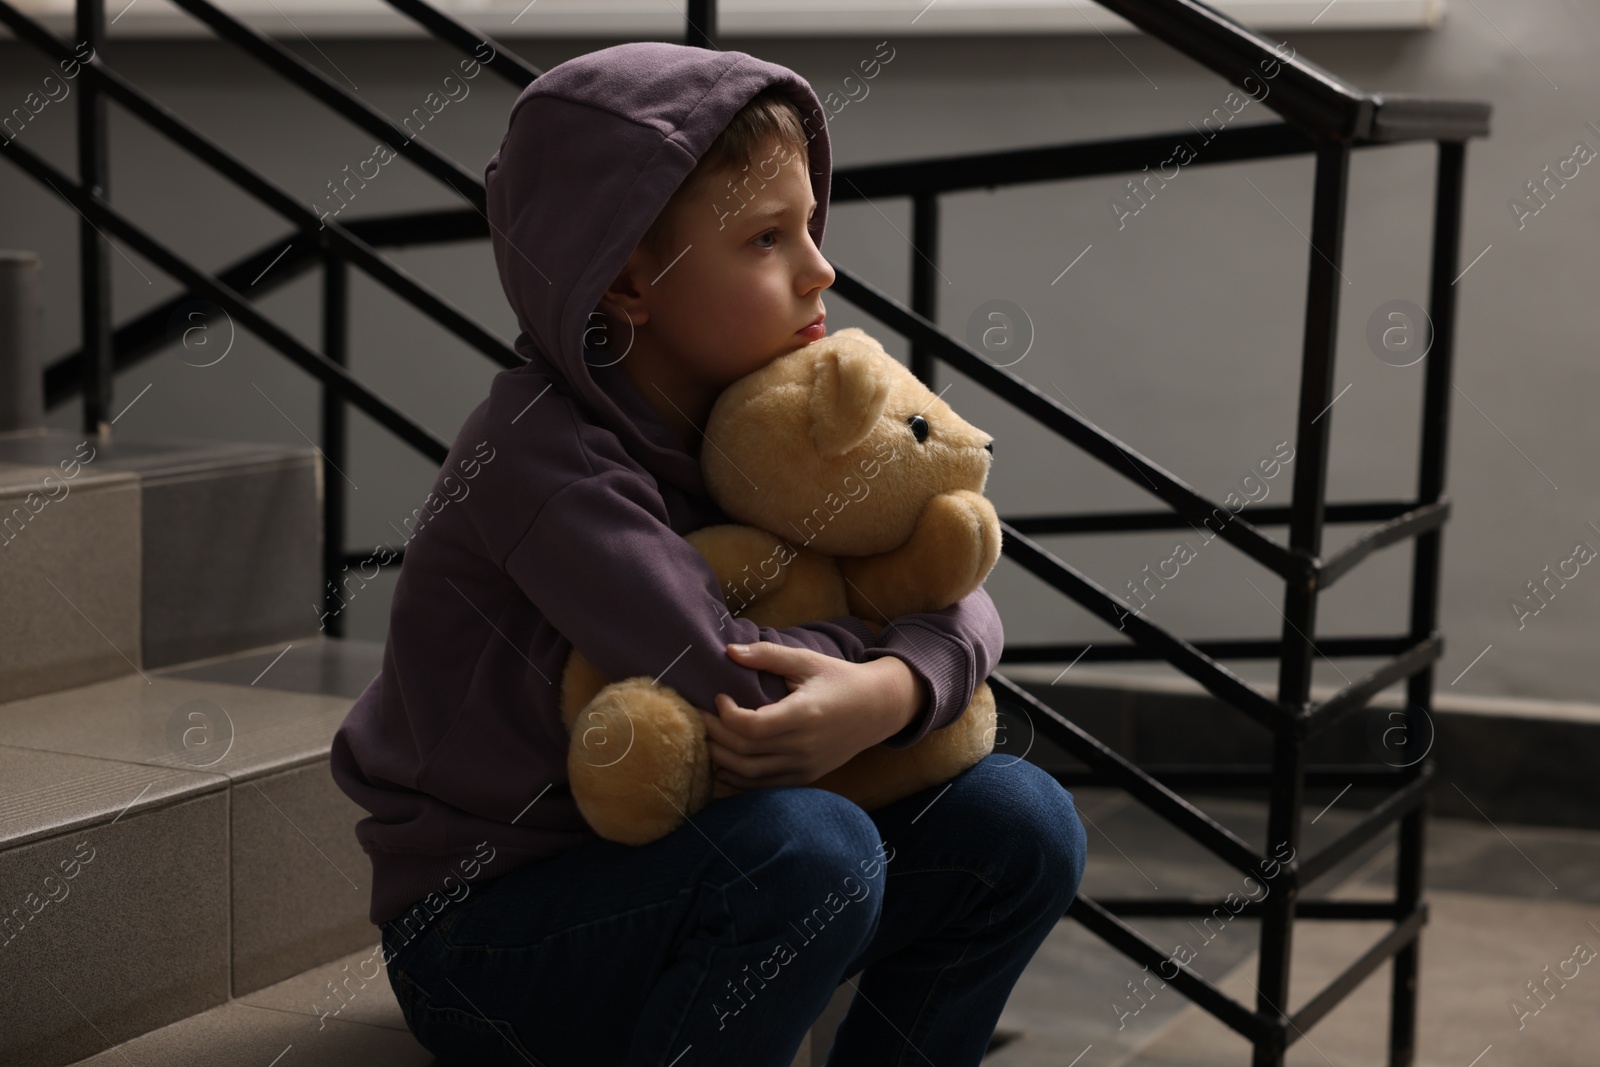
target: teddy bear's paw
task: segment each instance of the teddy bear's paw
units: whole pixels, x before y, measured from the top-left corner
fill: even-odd
[[[578,712],[571,727],[572,743],[570,757],[593,769],[610,768],[622,762],[632,751],[639,732],[629,708],[628,690],[606,686]]]
[[[578,807],[589,825],[604,838],[628,844],[643,844],[663,837],[711,799],[712,778],[704,725],[697,711],[672,690],[642,676],[605,686],[574,722],[568,760],[569,784]]]
[[[959,600],[982,584],[999,557],[1001,536],[998,518],[990,501],[981,494],[967,490],[955,490],[941,494],[930,501],[922,517],[917,536],[926,539],[927,550],[935,561],[934,572],[945,576],[945,604]]]

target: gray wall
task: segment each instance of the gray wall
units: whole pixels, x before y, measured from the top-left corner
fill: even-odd
[[[1493,137],[1470,146],[1462,265],[1492,246],[1462,280],[1449,484],[1456,510],[1445,537],[1443,687],[1492,643],[1453,691],[1591,701],[1600,579],[1586,568],[1520,631],[1508,601],[1546,565],[1565,560],[1599,514],[1592,326],[1600,172],[1588,166],[1520,229],[1506,201],[1581,140],[1600,149],[1600,72],[1591,61],[1600,15],[1581,2],[1480,0],[1454,5],[1437,31],[1290,34],[1300,53],[1366,89],[1488,100],[1494,105]],[[1107,178],[951,196],[945,202],[939,299],[944,327],[962,335],[979,304],[1001,298],[1025,308],[1036,332],[1030,352],[1011,369],[1216,499],[1292,434],[1308,250],[1311,160],[1186,167],[1120,232],[1106,205],[1123,180]],[[837,164],[1183,130],[1221,105],[1230,87],[1159,43],[1132,37],[932,38],[888,35],[896,57],[832,125]],[[1392,298],[1426,303],[1433,147],[1363,149],[1353,162],[1336,388],[1349,387],[1332,411],[1331,498],[1400,498],[1414,491],[1422,364],[1400,369],[1378,361],[1363,338],[1369,315]],[[226,47],[206,42],[112,42],[110,61],[160,100],[309,203],[342,168],[370,156],[374,143]],[[317,426],[313,380],[242,330],[225,361],[199,370],[166,353],[118,379],[118,408],[152,385],[116,425],[117,433],[299,442]],[[113,109],[113,200],[196,262],[214,267],[285,232],[284,225]],[[447,441],[486,391],[494,367],[357,274],[354,372]],[[998,438],[990,494],[1004,514],[1154,506],[1129,473],[1100,467],[958,377],[944,398]],[[1276,636],[1280,592],[1266,572],[1220,541],[1201,547],[1151,605],[1148,616],[1189,636]],[[0,246],[37,249],[47,265],[46,355],[77,343],[75,213],[12,167],[0,167]],[[407,113],[453,69],[455,54],[421,41],[325,40],[291,47],[390,116]],[[418,505],[431,480],[430,465],[355,414],[351,547],[374,545]],[[904,297],[910,257],[908,204],[837,206],[824,249],[836,261]],[[1319,634],[1403,631],[1410,552],[1400,548],[1377,556],[1323,598]],[[515,330],[485,243],[398,254],[399,263],[510,341]],[[1103,625],[1004,560],[989,581],[1012,641],[1116,639]],[[429,124],[423,139],[478,173],[498,144],[514,90],[487,73]],[[724,44],[794,67],[824,95],[874,51],[878,38],[725,40]],[[1047,539],[1051,549],[1114,590],[1172,552],[1173,535]],[[402,162],[388,164],[345,214],[458,204],[455,195]],[[119,318],[175,290],[150,264],[113,258]],[[311,276],[261,302],[308,343],[316,343],[317,282]],[[8,110],[49,72],[30,52],[0,43],[0,99]],[[30,146],[70,166],[72,114],[52,104],[22,134]],[[374,584],[350,605],[354,636],[383,637],[389,587]],[[612,42],[564,39],[509,42],[542,68]],[[871,324],[836,297],[828,305],[834,326]],[[1291,473],[1272,480],[1270,503],[1287,503]],[[1266,108],[1252,102],[1234,122],[1268,121]],[[52,426],[75,427],[71,408],[51,413]],[[1320,661],[1317,682],[1339,682],[1338,671]]]

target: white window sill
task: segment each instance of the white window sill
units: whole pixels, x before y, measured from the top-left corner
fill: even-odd
[[[929,0],[724,0],[719,5],[719,36],[871,36],[1132,33],[1134,27],[1090,0]],[[497,38],[537,36],[613,36],[626,39],[682,38],[684,0],[505,0],[436,0],[436,6]],[[1444,0],[1281,0],[1214,0],[1213,6],[1256,30],[1384,30],[1432,28],[1443,16]],[[304,35],[332,37],[416,37],[424,31],[380,0],[221,0],[220,6],[271,38],[299,39]],[[203,25],[164,0],[106,0],[112,37],[196,37],[210,34]],[[73,0],[12,0],[24,13],[39,19],[60,36],[71,37]]]

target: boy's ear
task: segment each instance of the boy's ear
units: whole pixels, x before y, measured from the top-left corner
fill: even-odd
[[[619,319],[625,319],[635,327],[648,321],[648,312],[642,286],[639,282],[648,266],[644,261],[647,255],[642,248],[636,247],[614,281],[602,294],[600,300],[601,307]]]
[[[829,458],[843,455],[862,441],[877,423],[885,410],[891,389],[890,383],[870,354],[857,345],[843,344],[824,352],[817,361],[809,407],[813,439],[822,455]]]

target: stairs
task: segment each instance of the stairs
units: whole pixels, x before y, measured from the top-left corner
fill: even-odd
[[[151,1031],[251,994],[377,941],[367,919],[367,863],[350,829],[361,813],[335,786],[325,769],[331,735],[381,661],[382,645],[320,640],[313,605],[320,583],[320,465],[314,449],[185,441],[99,443],[56,432],[0,437],[0,601],[0,854],[0,1062],[17,1066],[69,1064]]]
[[[126,673],[214,656],[317,632],[315,614],[309,609],[320,587],[320,466],[313,448],[174,440],[102,443],[59,431],[0,434],[0,565],[8,610],[0,614],[0,702],[60,690]]]
[[[319,634],[321,463],[314,449],[185,440],[99,443],[66,433],[0,435],[0,773],[0,1065],[272,1063],[292,1049],[295,1064],[428,1064],[435,1061],[408,1033],[377,957],[377,930],[367,920],[371,868],[352,831],[364,812],[338,790],[326,768],[331,738],[355,698],[381,668],[382,643],[329,639]],[[815,1032],[830,1035],[848,1000],[840,996]],[[813,1063],[810,1038],[795,1065]]]

